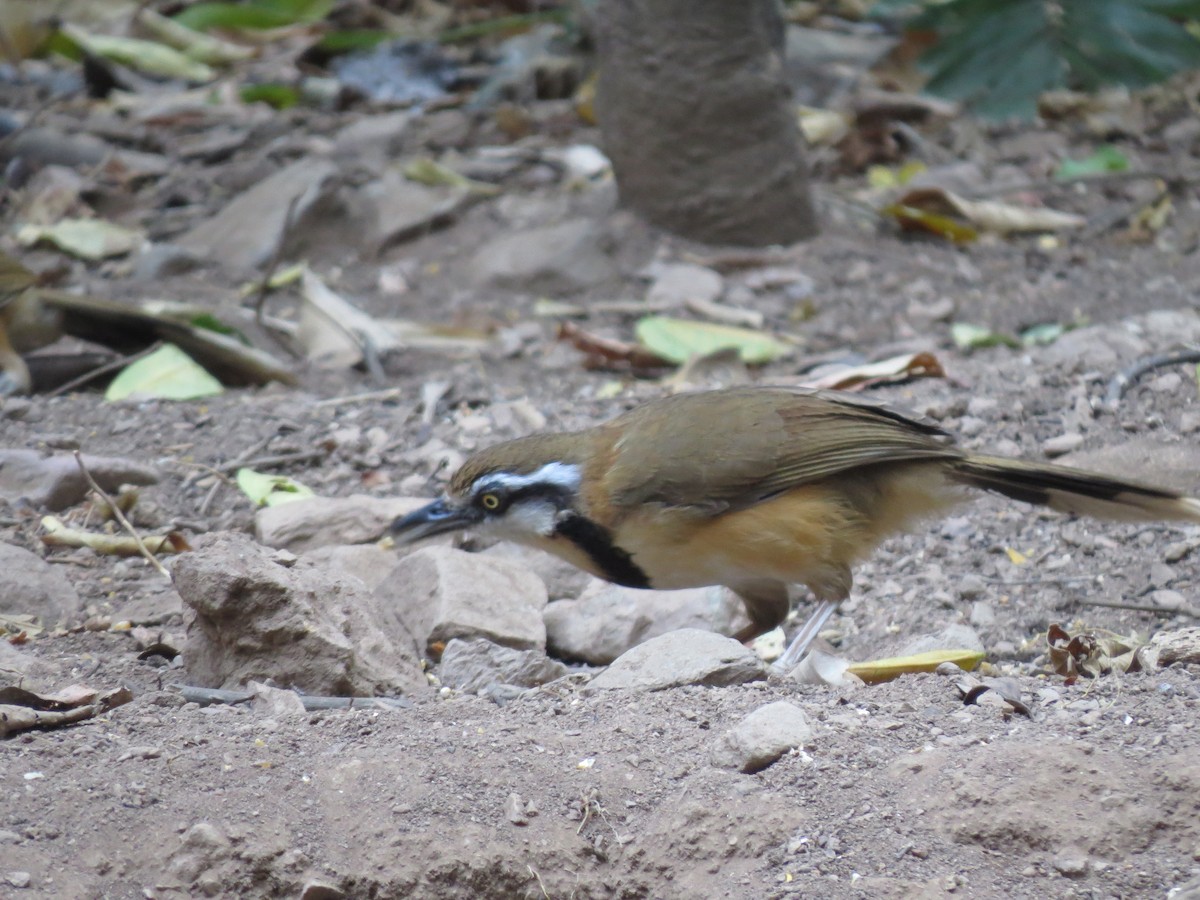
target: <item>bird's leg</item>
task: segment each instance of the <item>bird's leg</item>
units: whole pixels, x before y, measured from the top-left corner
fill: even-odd
[[[798,664],[815,638],[825,625],[838,606],[838,601],[821,599],[816,608],[791,641],[782,655],[777,659],[772,668],[777,672],[787,674]]]

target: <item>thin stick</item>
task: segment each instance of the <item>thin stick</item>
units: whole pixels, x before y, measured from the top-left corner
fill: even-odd
[[[114,516],[122,526],[131,536],[141,554],[170,582],[171,578],[170,573],[148,549],[140,536],[111,497],[100,487],[84,464],[80,451],[76,450],[73,455],[82,474],[90,486],[108,505]]]
[[[241,468],[273,467],[298,462],[311,462],[324,460],[328,454],[323,450],[311,450],[261,457],[245,461],[228,463],[219,467],[218,471],[224,474],[234,474]]]
[[[145,349],[137,353],[117,358],[99,366],[46,393],[45,397],[56,397],[76,389],[111,371],[122,368],[152,354],[163,346],[163,342],[157,341]]]
[[[1200,619],[1200,611],[1185,607],[1166,607],[1149,604],[1144,604],[1121,601],[1089,600],[1079,600],[1082,605],[1154,613],[1161,615],[1176,615],[1181,614]]]
[[[354,403],[401,398],[406,394],[406,390],[399,388],[389,388],[380,390],[372,391],[326,399],[310,404],[310,408],[325,408],[325,407],[346,405]]]
[[[277,334],[275,330],[267,327],[264,318],[266,301],[271,289],[271,282],[281,261],[288,234],[293,227],[296,210],[303,191],[294,195],[289,201],[276,243],[266,269],[257,289],[254,302],[256,324],[270,334],[283,349],[296,358],[301,357],[295,347],[284,341],[281,334]]]

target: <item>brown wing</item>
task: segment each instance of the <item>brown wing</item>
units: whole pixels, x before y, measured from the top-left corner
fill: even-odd
[[[926,419],[854,395],[789,387],[752,387],[674,396],[639,407],[610,424],[620,432],[606,482],[619,508],[646,503],[698,507],[713,514],[749,506],[778,493],[860,467],[889,462],[924,459],[956,459],[964,455],[948,443],[946,433]]]

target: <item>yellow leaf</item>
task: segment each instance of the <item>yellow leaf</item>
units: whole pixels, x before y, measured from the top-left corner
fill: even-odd
[[[1006,546],[1005,551],[1011,562],[1015,565],[1022,565],[1028,562],[1028,557],[1016,549]]]
[[[888,658],[851,664],[847,670],[869,684],[881,683],[892,680],[904,674],[927,672],[933,672],[941,663],[949,662],[966,671],[972,671],[983,661],[985,654],[982,650],[953,649],[951,650],[938,650],[906,656]]]

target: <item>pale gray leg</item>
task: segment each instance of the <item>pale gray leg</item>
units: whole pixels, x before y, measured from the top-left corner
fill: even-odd
[[[791,671],[799,663],[818,634],[822,630],[839,604],[830,600],[820,600],[817,607],[794,637],[784,652],[772,666],[774,671],[785,674]]]

